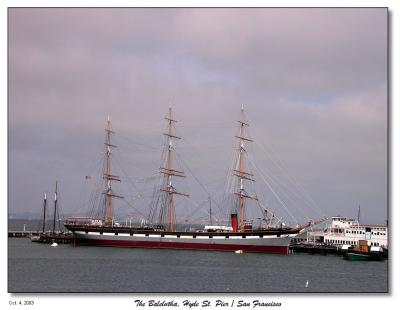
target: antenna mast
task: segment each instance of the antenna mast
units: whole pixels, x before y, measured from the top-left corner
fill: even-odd
[[[248,199],[258,200],[257,196],[252,196],[247,193],[244,188],[244,180],[255,182],[251,173],[244,171],[244,164],[246,151],[245,146],[245,142],[253,142],[252,140],[245,137],[245,127],[248,127],[249,125],[245,120],[244,111],[244,107],[242,103],[240,119],[239,121],[240,127],[239,136],[235,136],[235,138],[239,139],[239,157],[237,171],[236,168],[233,172],[233,175],[239,178],[239,190],[233,193],[239,197],[239,228],[241,232],[244,232],[245,208],[245,200]]]
[[[172,176],[179,177],[186,177],[183,171],[174,170],[173,167],[172,155],[173,151],[173,139],[181,139],[181,138],[173,134],[173,123],[177,123],[177,120],[173,119],[172,114],[172,108],[169,108],[169,112],[166,118],[168,125],[167,133],[163,133],[167,138],[167,146],[168,146],[166,162],[166,167],[160,167],[160,173],[165,175],[166,179],[167,177],[166,187],[159,189],[167,193],[167,203],[166,203],[168,210],[168,231],[174,231],[174,198],[173,198],[175,194],[184,196],[189,197],[189,195],[184,193],[177,192],[173,185],[172,180]]]
[[[103,178],[106,182],[105,183],[105,188],[103,194],[105,195],[105,199],[106,213],[105,218],[106,224],[113,225],[113,202],[112,198],[115,197],[120,198],[124,198],[118,195],[113,192],[111,185],[111,181],[117,181],[121,182],[120,177],[115,175],[111,175],[111,148],[115,148],[116,145],[111,144],[111,134],[114,134],[114,131],[112,129],[110,119],[108,115],[105,131],[106,131],[105,150],[105,165],[104,169]]]

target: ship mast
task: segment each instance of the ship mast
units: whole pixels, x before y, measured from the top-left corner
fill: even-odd
[[[174,214],[175,210],[174,203],[174,196],[175,194],[184,196],[188,197],[190,195],[176,191],[173,185],[173,176],[178,177],[185,177],[184,172],[173,169],[173,139],[181,139],[181,138],[173,134],[173,123],[177,123],[177,120],[173,119],[172,114],[172,108],[169,108],[168,116],[166,118],[168,125],[167,129],[167,133],[163,133],[167,138],[167,150],[166,167],[160,167],[160,173],[164,175],[167,179],[166,186],[160,189],[162,191],[167,193],[167,199],[166,203],[168,212],[168,231],[175,231],[174,222]]]
[[[46,216],[47,200],[47,193],[45,193],[44,196],[43,211],[43,220],[42,229],[43,233],[45,232],[45,228]]]
[[[245,128],[250,125],[245,121],[244,110],[244,106],[242,105],[240,118],[239,122],[240,126],[239,136],[235,136],[235,138],[239,139],[239,152],[238,167],[233,171],[233,175],[239,178],[239,190],[233,193],[239,197],[239,228],[241,232],[244,232],[245,209],[245,205],[246,199],[258,200],[256,196],[252,196],[248,194],[244,188],[244,180],[255,182],[252,178],[254,175],[244,170],[245,158],[246,151],[245,146],[245,142],[253,142],[252,140],[245,137]]]
[[[56,223],[57,208],[58,196],[57,198],[58,190],[58,183],[57,179],[55,184],[54,201],[54,209],[53,224],[53,228],[52,230],[54,236]]]
[[[213,225],[212,222],[212,210],[211,206],[212,208],[211,201],[211,196],[208,197],[209,207],[209,219],[211,227]]]
[[[105,150],[105,165],[104,169],[103,178],[106,182],[105,183],[105,188],[103,193],[105,196],[105,204],[106,208],[105,221],[107,225],[113,225],[113,197],[122,198],[124,197],[118,195],[113,192],[111,185],[111,181],[117,181],[121,182],[119,176],[113,175],[111,173],[111,148],[115,148],[116,145],[111,144],[111,134],[115,134],[111,126],[110,118],[108,116],[105,131],[106,131]]]

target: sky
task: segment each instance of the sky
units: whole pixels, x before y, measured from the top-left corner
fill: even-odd
[[[104,126],[109,115],[115,131],[115,173],[120,175],[123,182],[114,186],[130,203],[116,202],[115,213],[139,218],[148,211],[149,198],[158,173],[166,114],[171,106],[177,121],[176,134],[182,137],[176,145],[176,165],[188,175],[184,180],[177,180],[176,188],[191,195],[189,199],[177,199],[177,210],[181,219],[206,216],[208,194],[212,197],[216,218],[220,209],[228,206],[223,197],[232,157],[237,146],[235,139],[242,103],[249,125],[249,136],[255,141],[246,145],[251,163],[248,167],[255,174],[256,182],[253,189],[263,206],[289,221],[302,222],[324,216],[342,215],[354,218],[360,205],[362,222],[382,224],[387,221],[387,116],[388,110],[387,85],[387,10],[383,8],[273,9],[269,8],[243,9],[148,9],[140,8],[99,9],[11,8],[8,12],[8,53],[9,214],[40,213],[43,192],[53,192],[55,180],[59,181],[60,203],[63,214],[84,215],[90,193],[96,187],[95,180],[104,150]],[[84,176],[93,176],[93,181],[86,180]]]

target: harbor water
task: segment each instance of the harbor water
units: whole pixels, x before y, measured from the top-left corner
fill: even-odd
[[[294,292],[353,292],[388,292],[388,261],[348,261],[338,256],[326,256],[302,254],[280,255],[248,253],[238,254],[226,252],[115,248],[62,245],[55,247],[45,244],[32,243],[28,238],[8,238],[8,292],[121,292],[140,293],[163,292],[202,292],[207,293],[252,292],[256,293],[273,292],[289,293]]]

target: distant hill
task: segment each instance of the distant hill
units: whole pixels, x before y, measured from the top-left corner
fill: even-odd
[[[32,212],[23,212],[21,213],[9,213],[8,215],[8,219],[25,219],[29,220],[34,219],[39,219],[43,216],[41,214]]]

